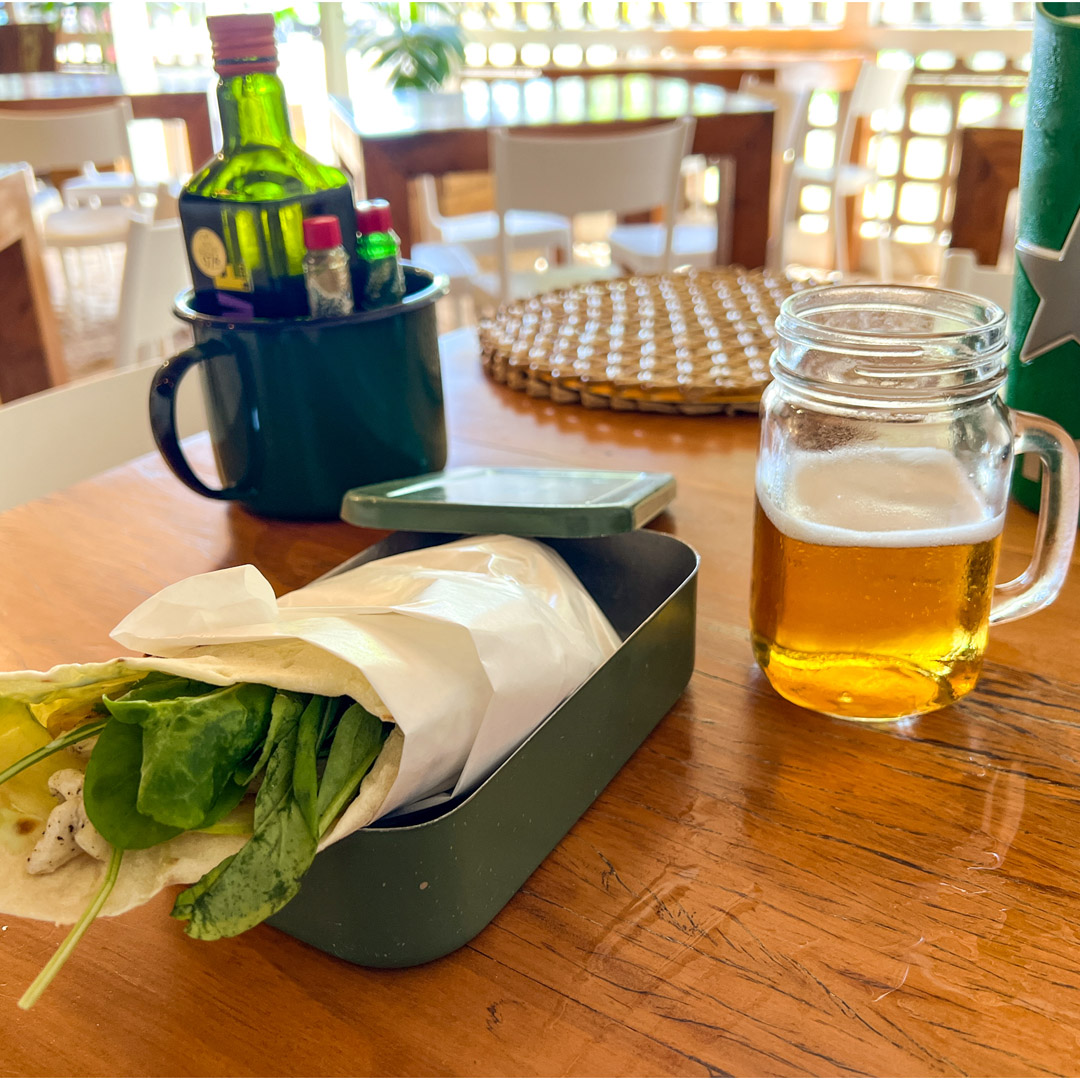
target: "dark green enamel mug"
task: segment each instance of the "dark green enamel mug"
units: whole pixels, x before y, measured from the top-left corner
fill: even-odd
[[[196,344],[165,362],[155,375],[150,392],[150,420],[156,444],[173,472],[191,489],[210,498],[237,501],[259,515],[284,518],[333,518],[339,516],[343,494],[353,487],[435,471],[446,463],[446,438],[434,302],[447,291],[446,278],[406,266],[407,293],[401,304],[342,317],[233,320],[196,311],[192,292],[178,296],[173,313],[192,326]],[[212,488],[196,477],[181,448],[176,427],[176,391],[184,374],[195,366],[201,371],[210,435],[223,487]]]

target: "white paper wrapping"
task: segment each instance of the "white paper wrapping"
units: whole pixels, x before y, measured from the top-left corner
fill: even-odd
[[[167,658],[194,647],[296,638],[330,653],[363,672],[404,736],[400,768],[376,817],[407,807],[438,792],[467,792],[502,762],[554,709],[612,655],[620,642],[604,615],[560,557],[541,543],[507,536],[488,536],[415,551],[372,562],[276,598],[270,585],[254,567],[242,566],[188,578],[166,588],[137,607],[111,633],[124,647]],[[348,811],[324,843],[332,842],[366,822],[352,821]]]

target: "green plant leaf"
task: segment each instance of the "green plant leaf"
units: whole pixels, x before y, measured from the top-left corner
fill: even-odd
[[[83,795],[85,808],[88,818],[106,840],[116,848],[135,850],[151,847],[180,834],[181,828],[163,824],[138,810],[137,802],[143,754],[143,733],[142,728],[113,719],[106,724],[99,737],[86,769]]]
[[[374,762],[388,734],[389,728],[356,702],[344,712],[338,723],[319,787],[318,804],[318,835],[322,837],[355,792]]]
[[[284,733],[297,723],[305,707],[305,697],[300,694],[279,690],[275,694],[271,707],[271,716],[268,731],[259,753],[253,764],[240,766],[234,774],[234,779],[238,784],[247,785],[263,770],[273,749]]]
[[[317,842],[291,789],[299,734],[299,723],[279,742],[270,756],[265,779],[256,798],[255,833],[237,854],[215,868],[177,898],[172,914],[187,921],[186,934],[205,941],[236,935],[260,923],[283,906],[295,895],[316,851]]]
[[[137,686],[117,700],[104,699],[106,707],[116,720],[142,729],[142,760],[136,809],[162,823],[182,829],[197,828],[205,821],[235,773],[268,733],[275,690],[260,684],[247,684],[203,689],[202,684],[175,685]]]
[[[325,697],[313,696],[301,716],[297,730],[297,741],[292,780],[293,795],[313,837],[317,839],[317,793],[318,789],[317,756],[323,724],[324,715],[332,704]]]

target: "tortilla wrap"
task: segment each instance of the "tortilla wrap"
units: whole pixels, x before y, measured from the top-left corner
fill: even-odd
[[[319,847],[323,848],[390,812],[445,790],[474,786],[615,650],[619,639],[575,576],[555,553],[534,541],[486,536],[378,560],[277,599],[254,567],[239,567],[191,578],[165,589],[132,612],[112,633],[121,644],[156,654],[93,664],[61,665],[49,671],[0,674],[0,754],[1,769],[34,747],[12,752],[4,744],[5,731],[27,721],[27,706],[38,706],[38,718],[50,728],[34,746],[59,733],[48,716],[48,705],[78,687],[104,687],[154,671],[224,686],[249,681],[299,693],[349,697],[394,728],[352,802]],[[35,806],[18,813],[0,787],[0,913],[65,923],[76,921],[104,877],[105,865],[83,854],[49,874],[29,875],[24,866],[45,822],[28,832],[26,822],[56,804],[43,791],[49,773],[71,762],[58,757],[34,766]],[[125,853],[119,877],[102,914],[116,915],[145,902],[169,884],[191,884],[244,844],[246,836],[186,833],[153,848]]]

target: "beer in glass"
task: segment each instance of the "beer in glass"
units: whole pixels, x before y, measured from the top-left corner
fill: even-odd
[[[776,691],[792,702],[817,711],[850,719],[883,720],[915,715],[950,704],[971,691],[979,675],[990,623],[1020,616],[1049,603],[1060,587],[1076,530],[1078,484],[1075,446],[1051,422],[1006,410],[997,392],[1004,375],[1004,317],[994,305],[960,294],[910,287],[844,286],[800,292],[785,302],[777,323],[781,341],[773,358],[774,379],[763,400],[762,441],[757,470],[750,633],[755,657]],[[1040,531],[1040,548],[1029,574],[995,591],[994,583],[1014,448],[1042,455],[1058,499]]]

